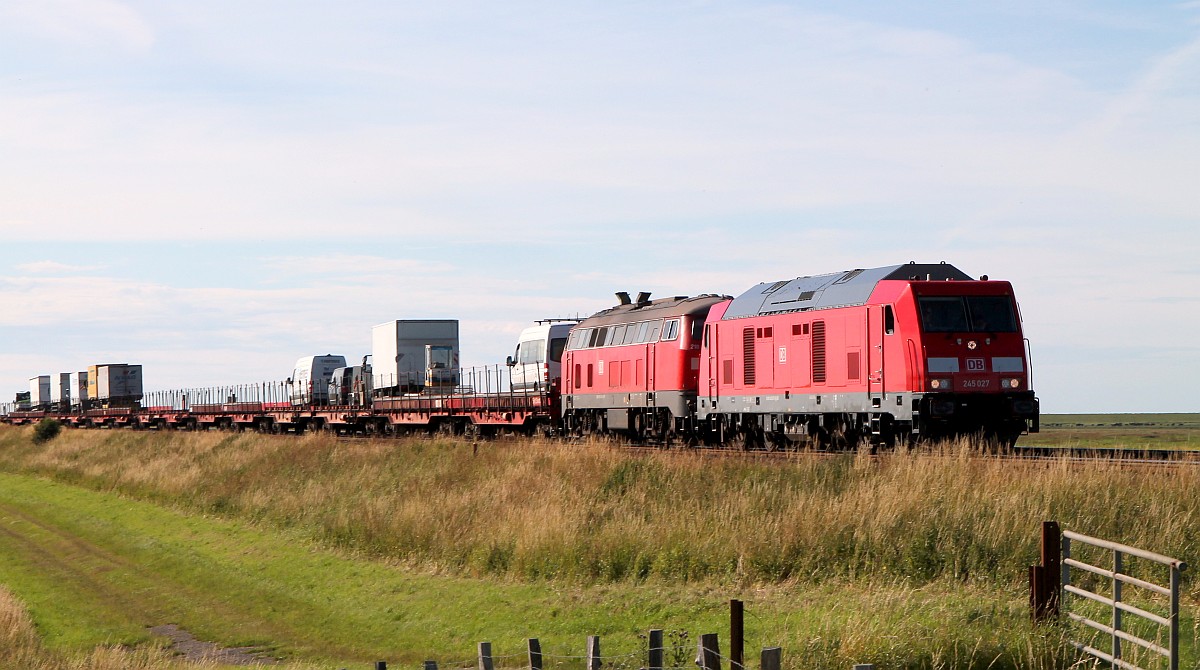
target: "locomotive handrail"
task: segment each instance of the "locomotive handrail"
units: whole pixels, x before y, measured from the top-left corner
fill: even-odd
[[[1027,363],[1027,372],[1029,380],[1028,387],[1030,390],[1035,389],[1032,357],[1031,348],[1031,343],[1028,337],[1023,338],[1023,339]]]

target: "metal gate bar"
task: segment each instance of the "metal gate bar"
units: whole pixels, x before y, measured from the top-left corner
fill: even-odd
[[[1179,589],[1181,572],[1188,566],[1183,561],[1133,547],[1064,530],[1062,534],[1062,551],[1061,578],[1064,594],[1069,593],[1111,607],[1111,622],[1107,624],[1093,620],[1074,612],[1068,612],[1069,619],[1111,636],[1111,652],[1106,652],[1072,640],[1072,645],[1082,651],[1124,670],[1144,670],[1138,666],[1122,659],[1122,641],[1134,644],[1167,658],[1170,670],[1179,670]],[[1170,613],[1165,617],[1134,606],[1122,601],[1122,588],[1125,584],[1169,597]],[[1134,577],[1123,572],[1124,556],[1132,556],[1167,566],[1170,571],[1169,585],[1165,586]],[[1165,648],[1154,642],[1138,637],[1122,627],[1124,614],[1129,614],[1154,623],[1168,630],[1169,646]],[[1112,552],[1112,568],[1108,569],[1086,563],[1070,557],[1072,541],[1092,546]],[[1109,579],[1112,586],[1111,598],[1087,590],[1071,584],[1071,567]]]

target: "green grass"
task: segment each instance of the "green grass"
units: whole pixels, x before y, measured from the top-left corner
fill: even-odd
[[[1046,427],[1101,427],[1114,428],[1137,427],[1181,428],[1200,428],[1200,413],[1115,413],[1113,414],[1047,414],[1041,416],[1041,426]]]
[[[182,514],[154,505],[25,476],[0,475],[0,517],[14,533],[0,534],[0,577],[29,605],[47,648],[81,652],[99,644],[136,644],[148,641],[147,626],[173,621],[203,638],[229,645],[265,644],[293,661],[362,665],[376,658],[413,664],[424,659],[470,660],[477,641],[492,641],[497,655],[519,654],[527,637],[539,637],[548,656],[576,656],[583,652],[585,635],[601,634],[605,655],[641,654],[639,634],[652,627],[689,631],[693,643],[701,632],[727,631],[727,599],[736,595],[748,602],[747,648],[784,645],[791,667],[841,667],[857,659],[908,668],[935,665],[934,658],[975,658],[969,666],[984,667],[1000,656],[999,668],[1021,664],[1029,631],[1022,590],[982,588],[942,581],[917,588],[894,583],[845,582],[736,589],[709,586],[616,584],[586,587],[432,575],[321,549],[292,534],[210,517]],[[1054,635],[1033,644],[1038,659],[1060,653]]]
[[[299,663],[354,665],[378,659],[408,663],[469,659],[478,641],[491,640],[500,656],[521,652],[524,637],[538,636],[549,654],[578,656],[586,635],[601,634],[606,654],[635,653],[647,628],[725,633],[727,599],[743,598],[748,608],[748,648],[783,646],[787,667],[843,668],[860,661],[898,668],[1044,668],[1068,664],[1059,628],[1029,628],[1024,569],[1035,560],[1038,523],[1052,517],[1070,528],[1190,559],[1200,541],[1199,475],[1189,468],[1147,470],[1062,462],[1022,465],[973,457],[968,444],[937,453],[760,461],[706,458],[691,454],[625,454],[603,445],[513,442],[400,441],[68,430],[47,444],[33,444],[31,428],[1,428],[0,477],[0,582],[25,602],[48,649],[77,656],[106,643],[145,644],[147,626],[171,622],[224,645],[262,644]],[[1190,578],[1183,591],[1193,610],[1199,593]],[[1187,614],[1188,647],[1195,645],[1194,618]]]
[[[1043,415],[1040,433],[1021,436],[1019,444],[1027,446],[1051,446],[1055,447],[1121,449],[1136,451],[1153,450],[1200,450],[1200,414],[1075,414],[1071,415]]]

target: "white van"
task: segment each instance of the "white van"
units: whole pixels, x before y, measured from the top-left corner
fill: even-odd
[[[511,386],[513,390],[525,391],[530,390],[541,391],[556,387],[561,379],[561,362],[569,332],[579,321],[575,319],[550,319],[537,321],[535,325],[523,330],[519,337],[515,353],[505,361],[511,370]]]
[[[329,383],[335,369],[347,366],[345,356],[327,354],[322,356],[308,356],[300,358],[296,363],[291,380],[291,405],[321,404],[329,404]]]

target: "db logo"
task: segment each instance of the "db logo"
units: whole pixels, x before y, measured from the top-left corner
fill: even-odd
[[[966,368],[968,372],[981,372],[985,371],[985,360],[981,358],[968,358],[966,361]]]

